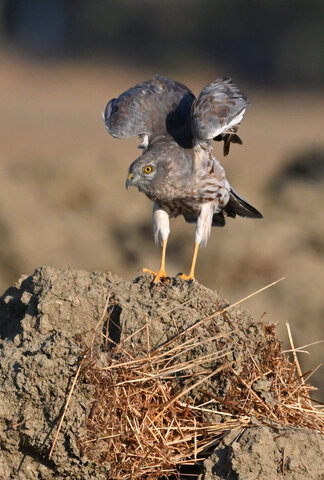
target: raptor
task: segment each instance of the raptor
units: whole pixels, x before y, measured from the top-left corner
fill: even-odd
[[[246,99],[230,78],[218,78],[203,89],[197,98],[185,85],[171,80],[161,75],[156,75],[152,79],[136,85],[108,102],[103,117],[108,133],[117,138],[126,138],[137,135],[141,138],[142,154],[130,165],[126,187],[135,186],[153,202],[153,231],[156,243],[162,246],[160,269],[156,272],[146,268],[142,271],[153,274],[155,283],[167,279],[165,264],[166,247],[170,231],[169,218],[182,215],[188,223],[196,223],[194,253],[189,274],[180,276],[189,281],[194,279],[195,269],[199,246],[206,244],[210,235],[212,226],[225,226],[225,217],[234,217],[262,218],[260,212],[242,198],[231,186],[227,180],[224,169],[213,153],[212,140],[224,140],[224,155],[228,155],[230,143],[243,143],[236,133],[248,105]]]

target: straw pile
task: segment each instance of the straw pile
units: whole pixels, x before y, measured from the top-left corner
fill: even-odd
[[[103,343],[106,351],[102,352],[102,334],[95,334],[90,350],[85,357],[81,372],[86,382],[94,386],[94,394],[84,433],[78,440],[80,451],[93,461],[110,464],[109,478],[143,480],[166,478],[177,472],[180,465],[191,465],[206,455],[208,451],[227,431],[248,427],[255,419],[276,429],[284,425],[304,426],[324,432],[324,413],[314,406],[308,394],[313,388],[306,384],[300,373],[296,354],[291,364],[275,335],[273,326],[263,326],[264,340],[256,356],[246,344],[242,346],[240,366],[236,362],[232,342],[234,337],[230,334],[220,332],[216,322],[217,317],[227,315],[226,308],[198,322],[158,347],[150,348],[150,326],[148,322],[129,337],[116,344],[106,336]],[[139,334],[144,335],[142,353],[134,353],[133,338]],[[196,326],[208,325],[208,335],[204,338],[198,335]],[[198,347],[207,347],[206,355],[195,356]],[[222,394],[216,389],[217,384],[227,385]],[[101,352],[96,354],[96,342],[100,343]],[[237,331],[232,327],[233,334]]]

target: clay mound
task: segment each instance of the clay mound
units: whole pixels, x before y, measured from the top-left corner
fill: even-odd
[[[109,403],[100,414],[100,394],[105,388],[107,367],[118,367],[118,371],[139,373],[141,367],[132,370],[127,363],[151,356],[150,367],[162,352],[168,363],[161,382],[166,388],[172,382],[171,406],[179,412],[179,418],[213,426],[226,435],[215,443],[210,457],[199,465],[204,479],[232,479],[241,480],[286,478],[290,480],[309,478],[323,479],[324,471],[321,455],[324,447],[324,437],[316,431],[323,429],[323,423],[310,402],[308,393],[311,388],[297,378],[295,368],[281,352],[273,327],[254,322],[247,312],[240,307],[228,308],[228,304],[215,293],[196,283],[191,285],[177,279],[152,289],[150,278],[140,277],[129,283],[109,274],[80,272],[41,267],[30,277],[26,277],[7,290],[0,300],[1,369],[0,408],[1,419],[0,442],[0,478],[36,479],[45,480],[71,478],[86,479],[132,478],[127,470],[118,469],[123,450],[105,457],[99,449],[109,449],[113,443],[102,443],[103,418],[107,429]],[[74,388],[51,459],[49,454],[57,427],[67,401],[73,380],[83,361],[83,366]],[[130,438],[126,433],[114,446],[129,448]],[[209,408],[195,417],[193,409],[208,402]],[[205,440],[202,436],[192,438],[194,446]],[[142,478],[159,478],[147,475]],[[210,413],[212,406],[217,413]]]

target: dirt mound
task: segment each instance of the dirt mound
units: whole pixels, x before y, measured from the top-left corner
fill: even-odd
[[[312,425],[313,413],[308,414],[304,404],[308,387],[302,385],[299,400],[304,407],[289,409],[284,404],[284,396],[289,397],[284,384],[276,387],[273,375],[262,368],[276,368],[275,364],[282,355],[273,327],[254,322],[247,312],[238,306],[217,314],[229,304],[215,293],[196,283],[191,285],[178,280],[152,288],[150,278],[140,277],[129,283],[108,274],[40,267],[31,277],[24,277],[15,286],[8,289],[0,299],[1,368],[0,407],[1,424],[0,437],[0,479],[42,480],[77,478],[81,480],[115,478],[108,473],[113,471],[111,458],[98,463],[79,440],[86,438],[93,409],[96,386],[88,380],[84,373],[77,380],[51,460],[49,454],[57,425],[63,412],[72,383],[81,360],[85,358],[85,346],[93,345],[98,365],[106,365],[107,343],[127,346],[127,354],[133,358],[172,345],[174,349],[184,345],[191,345],[179,354],[183,366],[187,365],[186,376],[180,376],[179,384],[186,378],[186,390],[204,374],[207,380],[184,398],[188,410],[191,402],[216,402],[218,423],[224,423],[224,415],[247,418],[248,428],[236,428],[222,439],[210,457],[201,465],[203,479],[229,479],[280,478],[284,475],[289,479],[309,478],[322,479],[324,473],[321,455],[323,448],[323,436],[304,427]],[[282,362],[281,378],[293,377],[293,365]],[[222,366],[225,360],[230,366],[211,378],[207,377]],[[271,412],[268,426],[260,424],[267,411]],[[289,427],[287,423],[299,423],[303,428]],[[223,357],[215,356],[215,350],[225,352]],[[94,345],[94,329],[99,327]],[[204,421],[210,420],[210,414],[206,414]],[[195,365],[203,356],[206,360]],[[99,323],[107,317],[110,321]],[[213,321],[204,321],[208,316]]]
[[[324,463],[322,458],[323,454],[324,442],[323,436],[307,429],[285,428],[277,433],[265,426],[257,426],[244,430],[238,438],[237,432],[231,432],[217,447],[212,455],[204,462],[205,470],[205,478],[209,480],[277,480],[282,479],[289,480],[324,479]]]

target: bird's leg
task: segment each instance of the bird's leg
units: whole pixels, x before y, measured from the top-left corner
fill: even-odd
[[[194,276],[195,269],[198,253],[199,246],[200,244],[199,242],[195,242],[194,252],[192,262],[190,271],[189,275],[182,274],[180,277],[181,278],[188,281],[194,280],[195,277]]]
[[[214,210],[214,206],[213,202],[207,202],[202,205],[197,220],[197,224],[195,234],[195,243],[194,252],[193,256],[192,263],[189,275],[183,274],[179,277],[188,281],[194,280],[194,275],[199,246],[201,245],[205,245],[207,241],[210,234],[212,223]]]
[[[153,281],[154,283],[158,283],[160,279],[164,280],[168,279],[166,274],[165,265],[165,258],[167,242],[167,238],[162,241],[162,246],[161,263],[160,268],[158,272],[155,272],[147,268],[144,268],[141,270],[145,273],[149,273],[155,276]]]
[[[155,244],[162,244],[161,264],[158,272],[154,272],[151,270],[143,267],[143,272],[150,273],[154,275],[154,284],[158,283],[160,279],[164,280],[168,280],[165,269],[165,259],[166,249],[168,238],[170,232],[169,223],[169,215],[167,211],[157,202],[155,202],[153,208],[153,231],[155,239]]]

